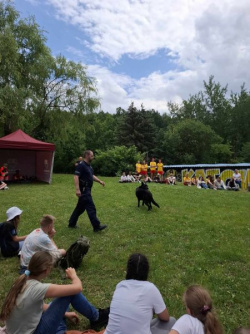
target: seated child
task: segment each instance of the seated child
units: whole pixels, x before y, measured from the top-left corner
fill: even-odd
[[[168,176],[168,180],[169,184],[174,185],[176,185],[176,177],[172,174],[174,173],[170,173],[169,178]]]
[[[119,181],[119,183],[127,183],[128,181],[127,177],[125,172],[123,172],[121,177]]]
[[[184,178],[183,181],[183,185],[187,186],[191,186],[191,178],[190,178],[188,173],[186,173]]]
[[[130,170],[129,173],[127,176],[127,182],[135,182],[135,179]]]
[[[198,188],[201,189],[199,188],[207,189],[207,185],[202,176],[199,176],[198,180],[197,181],[197,188]]]
[[[169,334],[188,334],[193,333],[206,334],[210,333],[217,334],[223,334],[223,329],[214,312],[211,298],[208,291],[202,287],[197,285],[189,286],[184,295],[184,301],[187,313],[179,318],[172,327],[172,328]]]
[[[0,225],[0,244],[2,255],[5,257],[12,257],[18,255],[23,245],[24,239],[25,241],[26,236],[17,236],[17,229],[20,222],[20,218],[22,211],[17,207],[11,207],[11,208],[7,210],[6,215],[7,213],[7,221],[1,224]]]
[[[226,190],[226,187],[223,180],[221,180],[220,176],[217,176],[216,181],[215,179],[214,186],[215,186],[217,190]]]

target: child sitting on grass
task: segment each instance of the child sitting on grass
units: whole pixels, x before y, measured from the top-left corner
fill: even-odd
[[[8,209],[6,213],[7,217],[7,221],[1,224],[0,225],[0,242],[1,252],[4,257],[10,257],[17,256],[21,249],[26,236],[18,236],[17,233],[18,226],[20,222],[22,211],[17,207],[12,207]]]
[[[99,310],[89,303],[82,293],[82,284],[75,271],[75,269],[71,268],[66,269],[66,277],[71,280],[71,284],[63,285],[59,285],[40,282],[49,275],[54,263],[52,255],[49,252],[39,251],[32,256],[28,266],[28,270],[15,281],[10,290],[4,302],[0,315],[0,320],[6,322],[6,333],[11,334],[17,333],[30,334],[64,334],[66,331],[65,317],[75,323],[79,320],[76,312],[68,312],[68,308],[70,304],[80,313],[89,319],[92,327],[98,325],[105,325],[108,320],[109,309]],[[50,305],[44,303],[44,298],[54,298]]]
[[[223,334],[223,329],[216,316],[213,309],[212,302],[211,298],[207,290],[202,287],[198,285],[194,285],[189,287],[186,291],[184,295],[184,301],[186,308],[187,313],[179,318],[173,326],[169,334]]]

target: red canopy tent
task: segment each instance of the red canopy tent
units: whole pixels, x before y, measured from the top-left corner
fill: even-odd
[[[1,138],[0,139],[0,166],[7,162],[9,173],[9,179],[11,180],[14,173],[19,170],[21,175],[24,175],[28,177],[34,177],[38,180],[46,182],[51,183],[52,174],[53,168],[55,145],[51,143],[42,142],[31,137],[19,129],[15,132]]]

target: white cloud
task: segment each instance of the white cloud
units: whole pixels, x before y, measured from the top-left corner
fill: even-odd
[[[147,77],[136,80],[126,75],[113,74],[112,69],[94,65],[90,66],[90,70],[98,80],[99,93],[102,98],[103,109],[110,112],[119,106],[127,108],[131,100],[139,104],[143,102],[146,108],[153,108],[163,111],[167,110],[167,100],[178,101],[202,89],[202,80],[207,80],[210,75],[215,75],[215,80],[224,85],[228,83],[231,90],[238,91],[243,81],[250,87],[250,4],[249,0],[143,0],[118,0],[69,0],[65,1],[57,0],[47,0],[48,4],[53,5],[56,10],[57,18],[78,27],[88,36],[88,42],[85,41],[85,45],[98,55],[116,62],[125,54],[138,59],[147,57],[154,54],[161,49],[166,49],[166,61],[169,61],[169,56],[175,56],[175,61],[179,71],[167,71],[166,73],[154,72]]]
[[[136,107],[140,107],[142,103],[146,109],[154,109],[160,112],[168,112],[167,103],[169,101],[180,103],[182,100],[183,96],[181,94],[189,91],[193,93],[197,92],[202,82],[198,80],[199,84],[197,85],[192,83],[197,82],[197,73],[190,71],[177,72],[171,71],[167,73],[163,74],[155,72],[146,77],[136,80],[126,75],[115,74],[108,69],[97,65],[88,66],[88,73],[96,78],[97,78],[97,86],[99,94],[101,97],[102,110],[106,112],[115,113],[117,107],[121,107],[127,109],[131,102],[134,102]],[[184,97],[187,98],[189,93]]]

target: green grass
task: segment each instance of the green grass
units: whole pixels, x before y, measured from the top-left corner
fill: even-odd
[[[250,302],[250,269],[250,226],[249,222],[250,212],[250,193],[245,191],[235,192],[204,190],[191,187],[150,184],[149,187],[161,209],[154,206],[149,213],[145,207],[138,208],[135,193],[136,184],[119,184],[117,178],[102,178],[106,183],[106,188],[94,183],[92,194],[97,208],[98,216],[102,223],[108,224],[108,229],[94,235],[86,213],[79,218],[80,230],[67,229],[68,220],[77,200],[75,195],[72,175],[53,175],[52,185],[42,184],[10,185],[10,191],[0,191],[1,210],[0,221],[5,221],[5,211],[11,206],[17,206],[23,209],[22,220],[19,230],[19,236],[28,233],[38,226],[41,216],[46,213],[54,215],[57,219],[55,240],[59,247],[68,248],[81,233],[90,239],[91,246],[78,273],[83,282],[84,294],[96,307],[105,307],[109,304],[116,285],[125,275],[127,257],[133,252],[143,252],[148,256],[151,269],[149,278],[160,290],[172,316],[178,317],[185,312],[182,302],[182,294],[187,286],[194,283],[203,285],[210,290],[217,312],[225,328],[226,333],[231,333],[233,329],[239,326],[249,326]],[[1,304],[13,280],[18,274],[18,258],[5,259],[1,257],[1,277],[0,296]],[[59,271],[54,270],[47,281],[61,283]],[[88,324],[83,318],[81,324],[82,331]]]

